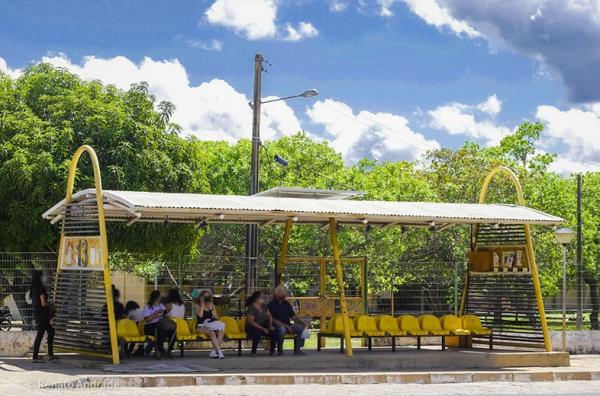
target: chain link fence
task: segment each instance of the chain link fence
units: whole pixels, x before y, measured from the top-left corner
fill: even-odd
[[[184,298],[190,317],[192,308],[190,296],[193,289],[211,289],[223,314],[240,317],[244,311],[247,258],[243,257],[211,256],[165,258],[154,256],[114,252],[110,257],[113,284],[121,291],[121,303],[133,300],[143,305],[150,290],[157,289],[166,294],[170,288],[178,288]],[[459,312],[466,267],[464,262],[392,262],[386,270],[370,268],[367,264],[366,285],[368,291],[367,310],[370,314],[390,314],[396,316],[406,313],[415,314],[430,312],[437,315]],[[50,278],[49,285],[53,284],[52,276],[56,270],[57,252],[0,252],[0,330],[29,330],[33,328],[31,307],[28,295],[32,271],[36,269],[46,271]],[[296,261],[288,263],[284,280],[292,297],[315,296],[321,293],[319,281],[322,274],[319,264]],[[275,283],[275,258],[261,260],[255,268],[256,276],[254,288],[271,294]],[[346,262],[343,266],[345,289],[347,297],[361,297],[364,276],[361,272],[361,265]],[[553,295],[544,299],[550,330],[557,330],[561,328],[562,316],[561,310],[562,304],[560,287]],[[567,304],[568,328],[574,330],[576,321],[577,296],[573,282],[568,283]],[[325,294],[337,296],[337,285],[334,265],[327,264],[325,271]],[[583,329],[590,329],[590,318],[593,314],[593,297],[586,287],[583,302]]]

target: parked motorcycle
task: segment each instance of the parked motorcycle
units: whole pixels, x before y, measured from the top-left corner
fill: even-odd
[[[7,306],[3,306],[5,307],[0,308],[0,331],[8,331],[11,329],[12,325],[13,318],[9,308]]]

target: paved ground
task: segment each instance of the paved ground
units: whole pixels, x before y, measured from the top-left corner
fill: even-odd
[[[405,384],[337,385],[310,385],[276,386],[268,385],[258,386],[254,385],[236,386],[208,386],[157,388],[134,388],[54,390],[41,390],[18,386],[7,389],[2,384],[6,382],[0,378],[0,393],[7,396],[67,395],[99,396],[142,395],[171,396],[175,395],[214,396],[250,395],[265,396],[280,396],[284,395],[307,396],[326,396],[367,395],[371,396],[388,395],[416,395],[420,396],[437,395],[584,395],[599,395],[600,381],[541,382],[535,383],[491,383],[455,384],[433,384],[427,385]]]
[[[97,360],[75,360],[65,356],[60,364],[31,365],[28,359],[0,359],[0,395],[34,396],[39,395],[136,395],[232,395],[304,395],[309,396],[328,395],[394,395],[398,394],[413,395],[480,395],[596,395],[600,394],[600,355],[577,355],[571,357],[571,367],[501,369],[494,372],[503,374],[514,372],[524,375],[531,373],[570,373],[595,372],[594,380],[578,381],[579,377],[569,377],[569,381],[548,381],[544,378],[531,382],[521,382],[515,378],[515,382],[491,382],[416,384],[362,384],[348,385],[344,384],[322,385],[313,384],[299,385],[206,385],[144,388],[134,387],[112,387],[96,389],[64,389],[61,385],[68,387],[79,383],[74,381],[92,375],[98,375]],[[486,374],[482,371],[466,370],[458,373],[463,375],[473,373]],[[58,389],[43,389],[44,385],[58,385]],[[359,374],[351,370],[350,375]],[[104,375],[114,375],[105,371]]]

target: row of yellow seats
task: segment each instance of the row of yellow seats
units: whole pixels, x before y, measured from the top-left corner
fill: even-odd
[[[151,342],[155,340],[154,335],[144,335],[144,327],[145,323],[143,320],[138,322],[137,325],[133,320],[127,319],[119,319],[116,327],[118,340],[122,343],[140,343]],[[180,318],[169,318],[176,323],[176,340],[179,344],[182,357],[183,356],[184,344],[186,342],[209,340],[208,336],[196,332],[196,320],[187,320]]]
[[[410,315],[402,315],[397,318],[387,315],[373,317],[366,315],[359,315],[353,320],[349,320],[349,330],[351,338],[361,338],[366,337],[368,341],[368,349],[372,350],[372,337],[391,337],[393,353],[395,349],[395,343],[396,337],[408,336],[417,338],[417,349],[421,347],[421,337],[428,336],[441,336],[441,349],[445,350],[445,336],[466,336],[470,335],[487,336],[489,340],[489,348],[493,349],[492,334],[491,330],[482,326],[479,317],[472,315],[464,315],[460,317],[453,315],[445,315],[438,319],[435,315],[425,314],[418,317]],[[344,351],[344,332],[343,319],[341,315],[336,315],[330,321],[326,329],[318,334],[317,350],[321,351],[321,338],[334,337],[340,339],[340,352]]]
[[[154,341],[154,336],[150,335],[148,336],[144,335],[144,321],[140,321],[136,324],[133,320],[126,319],[117,320],[117,336],[121,342],[132,343],[141,343],[149,341]],[[186,342],[210,340],[206,334],[199,333],[196,329],[197,321],[192,319],[186,320],[179,318],[170,318],[177,324],[176,339],[180,344],[180,348],[183,355],[183,344]],[[247,334],[245,330],[246,322],[245,318],[238,320],[232,317],[223,316],[218,319],[225,324],[225,338],[229,340],[235,340],[239,341],[247,339]],[[238,353],[241,353],[241,341],[238,345]],[[286,338],[293,337],[292,335],[286,335]]]
[[[480,319],[474,315],[462,315],[460,318],[452,314],[445,315],[438,319],[435,315],[425,314],[418,317],[410,315],[402,315],[397,318],[387,315],[376,316],[360,315],[353,320],[349,320],[350,332],[351,337],[360,337],[365,336],[370,337],[393,336],[445,336],[486,335],[491,335],[491,329],[482,326]],[[344,334],[343,321],[342,316],[338,314],[331,319],[327,328],[323,333],[330,334]]]

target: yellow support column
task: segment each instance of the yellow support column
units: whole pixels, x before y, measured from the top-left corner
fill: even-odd
[[[530,228],[529,224],[524,224],[524,230],[526,242],[526,252],[530,270],[531,271],[541,324],[544,338],[545,348],[548,353],[552,351],[545,314],[544,305],[534,251]],[[490,183],[494,176],[499,173],[504,173],[510,178],[516,190],[519,205],[524,206],[526,205],[522,186],[517,175],[509,168],[504,166],[500,166],[495,168],[489,173],[484,181],[479,198],[479,204],[485,203]]]
[[[285,224],[284,233],[282,243],[280,247],[280,253],[277,268],[277,275],[276,284],[278,285],[282,283],[282,279],[285,266],[287,259],[289,240],[291,232],[292,224],[292,220],[288,219]]]
[[[91,160],[93,169],[95,185],[97,206],[98,210],[98,219],[100,235],[101,255],[105,287],[106,301],[107,306],[112,358],[113,364],[120,364],[118,349],[118,345],[116,329],[116,322],[114,314],[113,304],[111,276],[108,261],[108,250],[105,217],[103,201],[102,183],[99,162],[97,156],[93,148],[88,145],[83,145],[77,149],[72,158],[69,168],[65,200],[68,205],[72,200],[76,173],[79,159],[84,152],[87,152]],[[60,260],[63,256],[63,243],[64,235],[61,231],[59,260],[58,271],[60,271]]]
[[[333,257],[336,270],[336,275],[337,279],[341,313],[343,322],[345,345],[346,343],[346,354],[348,357],[352,357],[353,353],[350,334],[349,321],[345,296],[342,265],[341,264],[341,259],[337,235],[337,226],[335,218],[329,218],[329,226]]]

